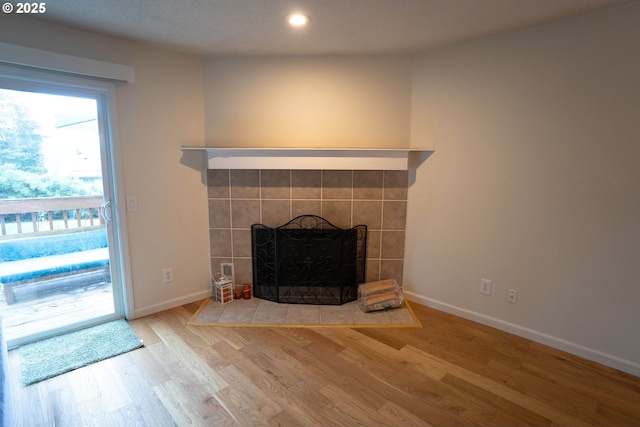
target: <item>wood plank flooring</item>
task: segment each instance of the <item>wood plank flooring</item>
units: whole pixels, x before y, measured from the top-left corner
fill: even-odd
[[[25,388],[21,385],[18,351],[9,352],[16,427],[58,426],[453,426],[640,426],[640,378],[580,358],[522,338],[413,303],[413,309],[425,327],[421,329],[270,328],[186,326],[186,322],[200,305],[200,301],[129,322],[146,344],[143,348]]]

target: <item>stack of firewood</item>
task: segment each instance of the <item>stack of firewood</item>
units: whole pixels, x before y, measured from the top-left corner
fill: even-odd
[[[367,312],[387,309],[399,307],[403,305],[403,293],[395,279],[388,279],[379,281],[360,284],[358,288],[358,296],[359,306],[363,312]]]

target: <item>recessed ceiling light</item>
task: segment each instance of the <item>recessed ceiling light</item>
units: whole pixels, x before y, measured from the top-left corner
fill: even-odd
[[[291,25],[295,27],[300,27],[304,26],[310,21],[309,17],[303,14],[298,13],[294,13],[287,16],[287,22]]]

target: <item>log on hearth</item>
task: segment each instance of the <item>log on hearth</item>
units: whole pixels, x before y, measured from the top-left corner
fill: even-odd
[[[358,290],[358,302],[359,306],[363,312],[368,312],[394,308],[399,307],[403,305],[403,293],[396,280],[392,279],[366,283],[359,285]]]

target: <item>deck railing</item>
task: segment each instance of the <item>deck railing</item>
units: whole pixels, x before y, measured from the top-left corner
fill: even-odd
[[[76,228],[90,227],[96,225],[104,224],[104,220],[100,214],[100,208],[103,203],[103,196],[79,196],[77,197],[65,197],[0,200],[0,222],[1,236],[18,236],[29,233],[39,233]],[[30,226],[23,224],[25,216]]]

